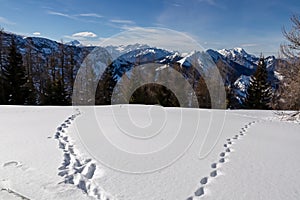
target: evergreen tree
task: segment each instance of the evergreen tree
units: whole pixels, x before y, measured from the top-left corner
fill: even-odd
[[[225,87],[226,97],[226,102],[227,106],[225,106],[229,109],[237,109],[241,108],[241,106],[236,94],[234,84],[230,85],[229,85]]]
[[[246,97],[244,104],[245,108],[252,109],[270,109],[270,104],[272,92],[271,94],[271,87],[269,82],[268,81],[268,74],[265,61],[263,57],[262,56],[259,60],[257,68],[255,72],[252,76],[250,80],[250,84],[247,90]]]
[[[33,71],[34,67],[33,52],[33,42],[31,38],[29,40],[28,38],[28,43],[26,45],[25,53],[24,58],[25,56],[24,63],[25,70],[26,72],[27,82],[25,86],[26,86],[28,90],[26,94],[25,94],[27,98],[25,104],[28,105],[36,105],[37,103],[37,91],[34,84]]]
[[[11,39],[11,44],[9,48],[8,57],[8,64],[4,66],[4,72],[3,70],[4,80],[4,89],[6,96],[7,101],[6,103],[14,105],[22,105],[26,103],[26,99],[28,95],[28,89],[26,85],[27,81],[26,73],[25,68],[23,64],[22,57],[21,53],[18,51],[16,43],[13,37]]]
[[[44,99],[43,104],[48,105],[70,105],[69,99],[67,98],[67,94],[61,81],[59,79],[52,82],[49,79],[47,85],[47,86],[45,89],[44,95]]]

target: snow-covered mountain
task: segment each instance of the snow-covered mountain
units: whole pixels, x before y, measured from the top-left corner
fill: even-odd
[[[73,46],[83,46],[78,40],[75,40],[65,43],[66,45]]]
[[[122,55],[135,50],[140,49],[144,49],[149,48],[151,47],[145,44],[139,44],[137,43],[132,45],[126,45],[114,46],[112,45],[103,47],[109,52],[113,59],[117,58]]]
[[[224,80],[226,86],[233,88],[238,99],[243,98],[249,81],[249,77],[255,72],[259,58],[259,57],[249,54],[244,49],[239,48],[216,50],[209,49],[205,52],[194,51],[182,54],[175,51],[173,52],[149,46],[145,44],[135,44],[124,46],[125,45],[115,46],[97,47],[105,56],[109,56],[111,59],[110,67],[113,68],[113,76],[118,79],[126,72],[136,65],[154,62],[166,65],[175,68],[180,68],[184,77],[191,80],[200,77],[199,73],[192,77],[190,71],[196,62],[205,67],[202,59],[209,56],[217,66]],[[36,56],[40,67],[44,67],[48,65],[51,57],[57,58],[63,52],[65,55],[65,63],[71,62],[69,56],[70,54],[74,55],[72,56],[74,67],[74,76],[84,59],[95,47],[89,46],[84,46],[78,41],[71,41],[64,44],[44,38],[36,37],[24,37],[7,33],[4,33],[4,44],[8,47],[13,36],[21,53],[25,56],[26,52],[31,51],[31,54]],[[278,81],[278,73],[276,73],[276,65],[278,60],[273,56],[265,57],[269,74],[269,78],[274,88]],[[45,71],[43,69],[33,69],[33,72]]]
[[[259,57],[249,54],[243,48],[225,49],[217,51],[209,49],[205,52],[194,51],[189,53],[181,54],[177,52],[170,52],[162,49],[154,48],[145,48],[131,51],[122,55],[113,61],[112,65],[114,70],[114,76],[118,78],[135,66],[141,64],[152,62],[164,64],[174,68],[180,67],[181,71],[185,77],[191,81],[200,76],[197,74],[195,78],[191,76],[190,70],[195,66],[195,62],[199,64],[201,69],[205,68],[208,61],[203,61],[207,56],[216,64],[224,81],[226,86],[231,87],[235,92],[236,97],[239,101],[244,98],[249,83],[250,77],[256,70]],[[275,89],[278,82],[278,77],[276,71],[275,71],[277,60],[273,55],[265,58],[269,75],[269,79]]]
[[[225,57],[235,62],[248,68],[253,69],[254,67],[253,63],[257,63],[258,59],[257,57],[249,54],[243,49],[241,48],[235,48],[231,49],[224,49],[216,51]]]
[[[235,48],[231,49],[224,49],[216,51],[211,49],[207,50],[207,52],[213,59],[219,68],[220,71],[225,73],[224,79],[226,85],[230,86],[234,91],[237,100],[241,103],[241,99],[245,98],[246,94],[245,93],[249,84],[250,76],[255,72],[258,63],[259,57],[249,54],[245,50],[241,48]],[[269,80],[273,88],[277,87],[279,82],[278,73],[276,72],[276,68],[278,61],[274,56],[269,56],[264,59],[267,65],[268,75]]]

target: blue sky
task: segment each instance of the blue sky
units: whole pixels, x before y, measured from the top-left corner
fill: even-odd
[[[132,30],[136,28],[142,29],[146,27],[159,27],[166,28],[186,33],[197,40],[204,48],[220,49],[225,48],[242,47],[247,51],[254,54],[259,55],[261,52],[266,55],[272,54],[277,55],[280,43],[285,42],[281,31],[283,26],[289,28],[291,24],[289,18],[294,14],[300,14],[300,0],[274,0],[270,1],[252,0],[126,0],[84,0],[54,0],[50,1],[40,0],[0,0],[0,26],[8,31],[28,36],[36,36],[50,38],[58,41],[62,40],[66,42],[71,40],[76,39],[86,44],[100,44],[104,39],[127,30]]]

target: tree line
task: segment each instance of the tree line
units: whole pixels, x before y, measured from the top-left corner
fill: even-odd
[[[81,49],[74,47],[65,45],[62,43],[57,43],[57,49],[53,49],[50,53],[44,53],[34,47],[32,38],[26,38],[26,43],[20,48],[18,47],[17,42],[19,38],[15,35],[6,33],[3,29],[0,29],[0,104],[17,105],[71,105],[71,98],[74,81],[77,69],[80,67],[80,61],[83,59],[74,58],[78,53],[83,57],[89,53],[89,50],[85,49]]]

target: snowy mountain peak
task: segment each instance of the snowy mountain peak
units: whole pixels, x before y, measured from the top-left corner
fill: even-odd
[[[203,52],[197,51],[192,51],[192,52],[186,55],[181,59],[178,61],[176,62],[180,63],[181,68],[183,66],[189,67],[192,66],[196,62],[200,64],[202,63],[201,60],[201,59],[203,56]]]
[[[246,52],[243,48],[237,47],[236,48],[230,49],[223,49],[218,51],[220,54],[226,57],[232,57],[234,58],[239,56],[243,57],[247,57],[252,56]]]
[[[66,45],[73,46],[78,46],[76,47],[81,46],[83,45],[77,40],[72,40],[74,41],[67,42]]]
[[[145,44],[141,44],[137,43],[136,44],[128,45],[124,45],[114,46],[112,45],[103,47],[111,54],[111,55],[114,59],[122,55],[135,50],[142,49],[146,49],[151,47]]]
[[[243,48],[237,47],[232,50],[239,52],[241,54],[246,54],[245,50]]]

